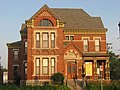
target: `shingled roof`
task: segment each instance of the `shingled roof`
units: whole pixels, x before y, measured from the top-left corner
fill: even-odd
[[[62,9],[56,8],[51,8],[51,9],[54,13],[60,20],[61,21],[65,22],[65,28],[74,28],[78,29],[76,28],[81,29],[99,29],[104,28],[102,21],[100,17],[92,17],[86,13],[83,9],[76,9],[62,8],[64,9],[60,8]]]
[[[74,29],[103,29],[104,27],[104,26],[100,17],[92,17],[86,13],[83,9],[69,8],[49,8],[46,4],[36,12],[30,19],[34,19],[35,16],[41,12],[41,11],[46,9],[53,15],[62,22],[66,23],[65,24],[65,27],[63,28]]]

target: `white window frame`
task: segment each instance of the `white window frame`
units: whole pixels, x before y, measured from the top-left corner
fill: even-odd
[[[37,49],[49,49],[47,48],[51,49],[50,48],[52,49],[52,44],[51,46],[52,42],[50,41],[52,41],[52,37],[51,34],[54,33],[55,33],[55,47],[53,48],[57,48],[56,42],[57,40],[57,30],[48,30],[50,31],[46,30],[34,30],[34,35],[33,33],[34,40],[34,44],[33,48]],[[48,33],[48,47],[43,47],[43,33]],[[38,48],[36,46],[36,33],[40,33],[40,47]]]
[[[100,48],[101,42],[101,37],[93,37],[94,42],[96,41],[94,40],[99,40],[99,49],[96,49],[96,42],[95,45],[95,50],[96,52],[100,52],[100,50],[101,46]]]
[[[52,74],[51,68],[52,66],[51,59],[54,58],[55,60],[55,69],[54,67],[55,71],[54,71],[56,74],[57,70],[57,56],[55,55],[50,55],[46,56],[42,55],[35,55],[34,58],[34,62],[33,60],[34,66],[34,71],[33,76],[34,76],[38,75],[36,73],[36,66],[35,65],[36,61],[35,63],[36,58],[40,58],[40,75],[41,75],[44,76],[42,75],[47,76],[51,76]],[[43,59],[45,59],[48,58],[48,74],[43,74]]]
[[[18,60],[19,58],[19,49],[13,49],[13,58],[14,60]],[[17,55],[15,55],[15,51],[17,51]]]
[[[68,41],[70,41],[75,40],[74,39],[74,36],[75,35],[65,35],[65,41],[67,36],[68,38],[67,42]],[[72,36],[73,38],[72,40],[71,39]]]
[[[24,43],[25,47],[24,45],[25,50],[24,48],[25,55],[27,52],[27,41],[25,41]]]
[[[48,75],[49,73],[49,58],[42,58],[42,63],[43,61],[42,66],[42,74],[44,75]],[[44,72],[45,68],[47,70],[48,71]],[[46,59],[46,63],[45,61]]]
[[[51,58],[51,74],[54,74],[55,72],[55,58]],[[53,60],[54,60],[54,61],[53,62]]]
[[[99,52],[100,50],[100,41],[101,40],[97,39],[95,41],[95,51]]]
[[[40,58],[36,58],[35,61],[35,73],[36,75],[40,75]]]
[[[89,43],[88,45],[88,39],[84,39],[83,41],[84,51],[88,51],[89,45],[88,47]]]

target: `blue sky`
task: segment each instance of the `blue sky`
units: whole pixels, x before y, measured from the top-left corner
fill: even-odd
[[[83,0],[1,0],[0,3],[0,56],[2,57],[0,61],[4,67],[7,67],[7,63],[8,55],[6,43],[7,43],[20,40],[20,36],[19,31],[21,27],[21,24],[25,22],[25,20],[29,19],[32,15],[36,12],[45,4],[46,4],[51,8],[81,8],[85,10],[89,15],[97,17],[97,16],[101,17],[105,27],[106,28],[108,29],[107,36],[107,42],[112,42],[113,44],[113,50],[117,55],[118,53],[119,55],[120,51],[117,50],[120,49],[119,44],[120,46],[120,39],[116,39],[119,37],[118,32],[118,23],[120,20],[120,0]]]

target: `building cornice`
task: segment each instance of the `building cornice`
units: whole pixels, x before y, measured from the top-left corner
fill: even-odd
[[[64,34],[106,34],[107,30],[108,29],[103,29],[105,28],[101,29],[64,29]]]

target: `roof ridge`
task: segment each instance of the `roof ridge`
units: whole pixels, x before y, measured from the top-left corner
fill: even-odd
[[[49,8],[52,9],[70,9],[77,10],[75,9],[80,10],[84,10],[81,8]]]

